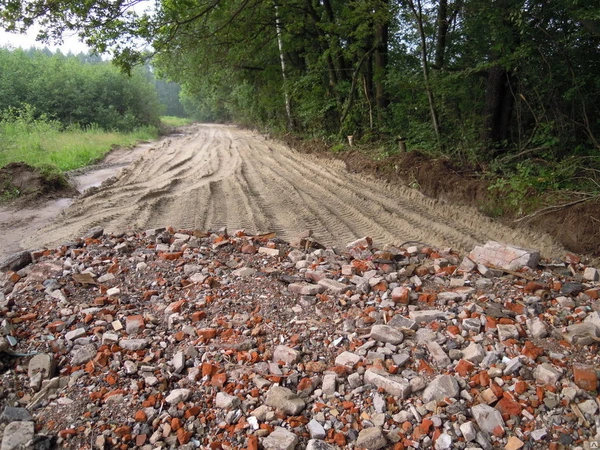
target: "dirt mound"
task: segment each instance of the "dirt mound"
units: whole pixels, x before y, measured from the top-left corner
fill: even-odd
[[[54,168],[50,166],[46,166],[41,168],[36,168],[25,163],[19,162],[14,162],[5,166],[0,169],[0,201],[4,203],[9,203],[21,207],[27,206],[47,199],[65,197],[77,195],[77,191],[70,185],[64,175]]]
[[[316,154],[343,160],[349,172],[360,174],[368,174],[393,185],[400,185],[416,188],[429,197],[445,202],[462,204],[482,210],[484,205],[494,203],[488,190],[489,185],[487,181],[477,177],[477,169],[472,167],[458,166],[445,158],[434,159],[417,151],[414,151],[376,160],[367,153],[354,150],[349,152],[331,153],[329,146],[321,140],[300,141],[289,137],[286,142],[303,153]],[[527,222],[527,226],[536,231],[547,233],[556,239],[559,243],[572,252],[600,257],[600,246],[598,242],[600,235],[600,201],[591,201],[537,215]],[[501,219],[504,224],[512,227],[521,226],[514,216]]]

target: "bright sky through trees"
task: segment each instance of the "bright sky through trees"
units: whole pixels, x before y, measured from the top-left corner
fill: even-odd
[[[32,47],[41,48],[47,47],[52,51],[60,50],[64,54],[72,53],[75,54],[82,52],[86,53],[89,50],[87,46],[80,41],[76,35],[65,35],[63,45],[47,45],[41,42],[36,41],[35,37],[36,37],[38,31],[38,27],[32,27],[27,34],[8,33],[0,30],[0,47],[10,47],[27,49]]]

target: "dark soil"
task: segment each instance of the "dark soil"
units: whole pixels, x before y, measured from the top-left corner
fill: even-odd
[[[484,213],[492,210],[499,200],[492,197],[488,189],[490,183],[481,177],[476,168],[456,164],[445,158],[434,159],[417,151],[413,151],[384,158],[374,158],[366,151],[354,150],[336,153],[332,153],[329,146],[322,140],[309,140],[305,141],[286,135],[287,144],[302,152],[339,159],[345,162],[347,169],[351,172],[368,174],[392,184],[405,185],[416,188],[426,195],[444,202],[464,204],[475,207]],[[515,221],[516,216],[505,215],[497,219],[512,227],[527,226],[539,231],[545,232],[556,238],[565,248],[572,252],[591,256],[595,258],[600,257],[600,199],[538,214],[524,225]]]
[[[0,202],[4,203],[8,203],[17,207],[33,206],[49,199],[77,196],[78,192],[68,182],[64,176],[58,172],[48,169],[40,169],[21,162],[14,162],[0,168]]]

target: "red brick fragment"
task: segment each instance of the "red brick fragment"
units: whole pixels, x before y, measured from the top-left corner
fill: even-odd
[[[159,258],[165,260],[175,260],[180,258],[183,256],[183,252],[164,252],[166,253],[161,253],[159,254]]]
[[[598,380],[594,366],[587,365],[575,363],[573,366],[573,375],[575,384],[581,388],[590,391],[596,391],[598,384]]]

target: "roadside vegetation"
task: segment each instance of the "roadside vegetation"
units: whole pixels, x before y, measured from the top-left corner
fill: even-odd
[[[123,74],[113,65],[93,55],[83,54],[67,56],[45,50],[0,49],[0,168],[14,162],[22,162],[46,172],[65,172],[95,163],[101,159],[113,148],[134,146],[137,142],[157,139],[164,126],[173,127],[188,123],[188,120],[172,116],[160,117],[161,112],[184,113],[178,99],[179,86],[155,79],[149,67],[135,69],[130,76]]]
[[[189,118],[180,117],[172,116],[163,116],[160,118],[162,126],[171,127],[178,127],[188,125],[193,122],[193,119]]]
[[[157,128],[151,126],[139,127],[128,132],[112,131],[106,131],[95,125],[82,126],[75,124],[63,128],[60,122],[43,117],[34,118],[30,107],[20,111],[13,111],[12,115],[6,115],[0,122],[0,140],[2,144],[0,151],[0,168],[12,162],[23,162],[35,167],[53,166],[62,171],[68,171],[92,164],[100,160],[114,147],[126,147],[134,145],[139,142],[152,140],[158,137]]]

